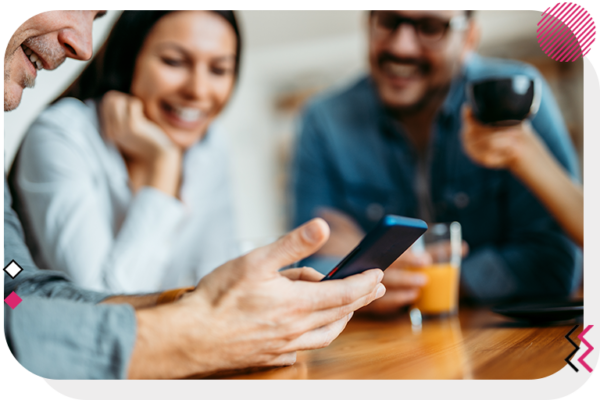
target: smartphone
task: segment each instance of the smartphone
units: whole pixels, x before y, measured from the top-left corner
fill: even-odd
[[[341,279],[371,269],[377,268],[384,270],[388,267],[402,254],[422,235],[427,231],[427,225],[423,220],[391,215],[386,215],[380,221],[350,253],[321,280]]]

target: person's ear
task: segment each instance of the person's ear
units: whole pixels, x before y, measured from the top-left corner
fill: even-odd
[[[475,20],[471,18],[469,22],[467,30],[465,33],[465,40],[461,57],[461,61],[465,61],[466,58],[470,53],[475,51],[478,47],[481,35],[481,29],[479,24]]]

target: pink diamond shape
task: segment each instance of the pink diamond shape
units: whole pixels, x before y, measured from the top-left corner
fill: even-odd
[[[14,310],[22,301],[22,299],[13,291],[10,295],[6,297],[4,301]]]

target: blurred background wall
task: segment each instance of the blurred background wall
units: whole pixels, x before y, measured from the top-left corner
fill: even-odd
[[[347,84],[367,71],[367,50],[366,33],[367,11],[239,11],[238,16],[245,42],[240,79],[232,100],[218,121],[229,136],[239,239],[244,240],[264,241],[281,235],[287,228],[285,189],[287,184],[287,166],[296,128],[298,114],[307,98],[324,89]],[[542,53],[535,38],[540,13],[535,11],[479,11],[474,14],[483,29],[479,52],[484,55],[518,59],[534,64],[548,80],[558,101],[581,160],[583,141],[583,71],[582,58],[573,63],[556,63]],[[9,167],[26,129],[40,111],[72,81],[84,67],[84,63],[68,60],[56,71],[51,73],[43,72],[38,77],[35,91],[26,90],[20,109],[5,114],[5,169]],[[110,11],[107,16],[97,21],[94,27],[94,48],[99,48],[120,12]]]

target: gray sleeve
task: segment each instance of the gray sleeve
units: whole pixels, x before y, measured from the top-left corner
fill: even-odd
[[[107,293],[100,293],[81,289],[70,283],[64,274],[56,271],[39,270],[36,266],[25,243],[21,224],[16,214],[12,208],[12,201],[6,180],[4,180],[4,267],[14,260],[23,270],[14,280],[4,273],[4,290],[5,296],[16,290],[20,296],[33,295],[44,297],[60,298],[93,303],[98,303],[107,297]]]
[[[83,290],[74,285],[60,272],[39,270],[35,265],[24,241],[22,228],[18,218],[11,206],[11,198],[5,179],[4,192],[4,235],[5,265],[15,260],[23,270],[14,280],[4,272],[4,288],[5,298],[14,290],[23,300],[14,310],[4,304],[4,326],[7,343],[16,359],[31,372],[47,378],[66,379],[106,379],[125,378],[136,335],[136,321],[134,309],[128,305],[97,305],[107,294]]]
[[[123,379],[127,377],[127,372],[136,337],[136,325],[135,312],[130,305],[94,305],[61,299],[50,299],[31,296],[23,296],[23,301],[14,310],[5,305],[4,313],[5,317],[4,326],[8,345],[16,359],[27,369],[37,375],[52,379]]]

